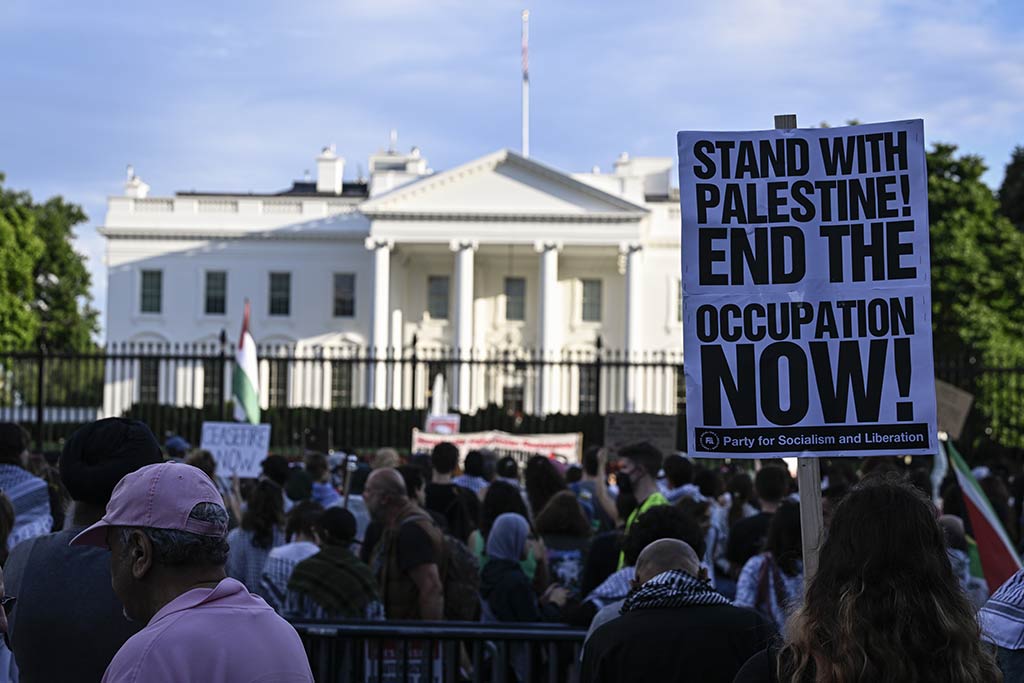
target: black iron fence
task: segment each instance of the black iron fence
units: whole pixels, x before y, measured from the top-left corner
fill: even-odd
[[[658,352],[630,353],[603,348],[599,340],[593,347],[550,356],[523,349],[460,350],[417,346],[384,352],[358,347],[260,347],[258,351],[262,420],[271,424],[273,449],[373,448],[384,445],[403,445],[413,427],[421,427],[431,407],[463,415],[462,431],[497,429],[514,433],[583,432],[585,445],[603,440],[603,415],[619,412],[654,413],[679,416],[678,447],[684,449],[685,379],[681,353]],[[230,391],[234,359],[227,345],[114,344],[86,353],[0,352],[0,420],[20,422],[30,430],[40,449],[53,450],[79,425],[102,417],[129,416],[147,421],[159,436],[174,432],[197,444],[203,421],[232,419]],[[939,358],[935,365],[936,376],[974,395],[975,404],[958,445],[967,455],[980,451],[1016,457],[1024,453],[1024,366],[969,357]]]
[[[573,683],[579,680],[579,661],[585,631],[552,624],[503,624],[472,622],[359,622],[337,623],[299,622],[293,623],[302,640],[316,681],[323,683],[362,681],[369,683],[396,683],[410,681],[441,683],[470,680],[474,682],[501,683],[518,680],[551,683]]]

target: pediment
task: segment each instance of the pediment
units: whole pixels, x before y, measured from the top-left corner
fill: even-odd
[[[466,216],[512,217],[617,218],[624,220],[638,220],[648,212],[645,208],[574,179],[568,175],[508,150],[502,150],[453,169],[423,178],[368,200],[360,206],[360,211],[369,217]]]

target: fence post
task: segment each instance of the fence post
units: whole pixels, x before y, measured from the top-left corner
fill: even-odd
[[[231,395],[228,390],[229,382],[226,377],[227,357],[227,335],[226,330],[222,329],[220,335],[220,341],[221,347],[220,351],[219,372],[219,384],[221,389],[219,413],[221,422],[227,421],[227,396]]]
[[[36,413],[36,449],[38,453],[43,453],[43,433],[45,417],[45,367],[46,349],[44,341],[40,340],[38,347],[37,367],[38,371],[37,380]]]
[[[412,339],[412,350],[410,360],[412,376],[411,380],[412,391],[410,408],[415,411],[418,407],[418,368],[417,351],[418,335],[414,333]]]
[[[598,334],[596,341],[596,354],[594,363],[595,373],[595,391],[596,401],[595,399],[596,414],[601,415],[602,382],[603,344],[603,338]]]

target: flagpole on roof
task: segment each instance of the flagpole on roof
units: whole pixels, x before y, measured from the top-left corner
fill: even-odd
[[[529,18],[529,10],[524,9],[522,12],[522,34],[521,45],[522,67],[522,155],[529,158],[529,89],[528,56]]]

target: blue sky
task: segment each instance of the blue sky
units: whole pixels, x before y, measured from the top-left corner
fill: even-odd
[[[521,3],[393,0],[286,3],[282,1],[137,3],[5,0],[0,6],[0,167],[10,185],[41,198],[59,193],[84,206],[91,221],[79,231],[78,248],[89,257],[97,306],[105,308],[102,226],[107,195],[120,194],[126,165],[131,162],[157,195],[189,190],[281,190],[313,166],[317,150],[331,142],[347,160],[346,175],[354,176],[369,154],[386,146],[390,128],[399,130],[399,147],[419,146],[435,170],[451,167],[503,147],[519,148]],[[531,5],[531,155],[568,172],[608,168],[618,154],[673,156],[675,131],[682,129],[738,130],[770,127],[774,113],[798,113],[800,125],[923,118],[929,141],[949,141],[985,158],[991,169],[986,180],[997,187],[1012,148],[1024,141],[1024,3],[962,0],[883,2],[868,0],[724,0],[717,2],[544,2]]]

